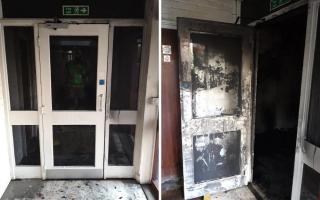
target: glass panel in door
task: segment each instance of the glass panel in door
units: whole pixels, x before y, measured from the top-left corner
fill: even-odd
[[[37,92],[36,73],[34,49],[34,34],[33,27],[4,27],[7,67],[8,81],[9,85],[10,101],[11,111],[33,110],[37,110],[38,105],[37,100]]]
[[[300,199],[303,200],[318,200],[320,196],[320,173],[319,173],[307,165],[304,165],[303,170],[302,183],[301,190],[301,194]]]
[[[110,104],[111,110],[137,110],[138,100],[139,76],[140,72],[141,56],[142,43],[143,27],[115,27],[114,30],[113,53],[112,66],[112,72],[111,95],[111,100]]]
[[[91,125],[53,125],[54,159],[54,166],[94,166],[95,162],[95,126]]]
[[[14,125],[12,126],[13,134],[14,147],[15,159],[16,165],[40,165],[40,156],[39,139],[39,135],[38,126],[34,125]]]
[[[96,93],[97,71],[98,36],[50,36],[50,49],[52,92],[52,104],[53,110],[96,110]]]
[[[133,164],[134,141],[135,135],[135,125],[110,125],[109,134],[109,155],[108,162],[110,166],[132,166]]]

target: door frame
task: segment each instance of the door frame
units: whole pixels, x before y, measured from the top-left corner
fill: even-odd
[[[11,169],[11,179],[24,178],[39,178],[46,179],[44,172],[44,159],[43,150],[40,150],[41,165],[33,168],[31,167],[16,167],[15,162],[11,123],[10,122],[10,107],[9,90],[6,69],[6,54],[4,44],[4,35],[3,26],[29,26],[34,28],[34,33],[38,33],[38,24],[53,20],[51,19],[0,19],[0,73],[1,83],[3,86],[3,97],[5,109],[6,136],[8,141],[10,163]],[[111,33],[112,27],[119,26],[140,26],[145,28],[150,24],[147,24],[145,19],[61,19],[62,22],[71,23],[87,23],[98,24],[109,23],[109,54],[112,47],[112,41],[113,33]],[[151,178],[150,176],[152,169],[152,165],[149,167],[150,160],[143,158],[145,154],[139,147],[137,152],[135,146],[134,160],[134,167],[129,167],[132,172],[125,177],[135,178],[138,182],[145,183]],[[41,90],[39,76],[38,74],[40,70],[39,57],[39,47],[37,34],[35,34],[35,60],[37,77],[38,111],[34,111],[37,113],[40,112],[39,104],[41,106]],[[144,49],[150,49],[148,47],[150,39],[145,39],[152,37],[148,31],[144,30],[143,38],[142,57],[141,63],[145,63],[145,67],[149,68],[147,59],[149,58],[149,51],[145,51]],[[143,146],[144,151],[150,146],[150,140],[142,139],[145,137],[143,130],[136,128],[136,134],[135,145]],[[39,131],[40,149],[43,149],[43,147],[42,117],[37,116],[39,127]],[[130,112],[115,120],[111,123],[116,124],[125,123],[128,117],[135,113]],[[139,94],[144,89],[150,80],[148,78],[148,82],[139,82]],[[147,71],[140,68],[140,76],[147,76]],[[147,166],[147,172],[141,173],[142,166]],[[136,121],[137,126],[143,122],[136,119],[130,122]],[[143,111],[138,109],[136,115],[143,114]],[[108,63],[108,69],[112,66],[109,58]],[[108,173],[104,173],[106,178],[111,178]],[[30,172],[34,170],[34,176],[30,177]],[[117,114],[119,112],[111,112],[110,115]],[[154,144],[152,144],[152,152],[154,149]],[[116,173],[118,169],[114,169]],[[121,171],[125,168],[119,170]]]
[[[320,157],[320,148],[306,141],[307,132],[309,109],[311,90],[313,70],[315,48],[317,36],[317,26],[320,26],[318,23],[318,16],[320,9],[320,0],[309,0],[308,8],[308,13],[305,44],[304,56],[302,77],[301,84],[301,89],[299,110],[298,123],[295,158],[292,191],[291,200],[300,200],[304,164],[309,166],[319,173],[320,173],[320,167],[319,163]]]
[[[278,16],[289,12],[293,10],[303,6],[307,4],[308,8],[307,15],[307,19],[306,34],[304,52],[302,75],[300,94],[300,98],[298,120],[295,157],[294,165],[292,189],[291,198],[293,200],[300,200],[302,182],[304,165],[305,164],[312,168],[320,174],[320,162],[319,164],[320,156],[320,148],[306,141],[307,130],[311,90],[313,70],[313,66],[317,31],[318,20],[318,16],[320,9],[320,0],[300,0],[285,7],[276,12],[264,17],[264,21],[268,21],[273,19]],[[261,20],[257,20],[249,24],[249,26],[255,26],[262,22]],[[255,85],[256,88],[256,82]]]
[[[306,34],[304,52],[302,75],[301,83],[299,108],[298,121],[295,156],[293,176],[291,198],[293,200],[300,200],[303,171],[303,167],[306,162],[310,165],[315,165],[313,158],[314,155],[315,160],[320,160],[320,155],[318,154],[313,155],[315,151],[320,151],[320,149],[306,141],[305,142],[306,137],[308,120],[312,78],[314,55],[315,46],[317,30],[318,16],[320,4],[320,0],[300,0],[291,4],[290,4],[279,10],[250,23],[247,25],[254,27],[260,24],[274,19],[291,11],[302,7],[306,5],[308,6],[307,15],[307,19]],[[257,60],[258,56],[256,51],[255,60],[254,97],[253,102],[255,105],[256,101],[257,72],[258,68]],[[255,110],[256,106],[254,105],[253,110],[254,108],[253,122],[255,121]],[[316,171],[320,172],[320,167],[318,164]],[[260,43],[256,41],[256,50],[259,44]],[[254,133],[253,135],[253,145],[254,143]],[[253,124],[253,131],[255,124]]]

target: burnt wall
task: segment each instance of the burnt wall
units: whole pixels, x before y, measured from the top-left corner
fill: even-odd
[[[62,5],[89,5],[90,15],[83,18],[144,18],[145,0],[119,0],[115,1],[93,0],[53,0],[49,1],[39,0],[30,0],[26,1],[12,0],[2,0],[3,12],[4,18],[53,18],[62,17]],[[80,16],[75,18],[81,18]]]

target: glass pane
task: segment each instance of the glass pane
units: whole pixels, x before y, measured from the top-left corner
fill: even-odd
[[[51,73],[52,89],[52,104],[53,110],[96,110],[96,94],[97,72],[97,61],[98,41],[98,37],[94,36],[50,36]]]
[[[241,152],[240,148],[241,144],[241,131],[230,131],[232,132],[214,133],[202,135],[193,135],[193,147],[194,181],[197,185],[197,183],[205,182],[211,180],[215,180],[240,174],[241,164]]]
[[[133,164],[134,141],[135,135],[135,125],[110,125],[109,140],[109,154],[108,161],[109,165],[126,166],[132,166]]]
[[[13,127],[12,125],[14,147],[15,159],[16,165],[40,165],[40,160],[39,141],[39,137],[38,126],[34,125],[14,125]]]
[[[235,38],[211,35],[207,34],[191,34],[193,59],[193,63],[191,75],[192,77],[192,100],[193,114],[194,118],[210,117],[212,116],[236,114],[240,112],[240,74],[242,61],[241,38]]]
[[[300,199],[303,200],[319,200],[320,194],[320,174],[308,166],[306,165],[304,165],[303,174],[301,191],[301,195]]]
[[[139,75],[140,71],[141,55],[142,42],[143,28],[141,27],[116,27],[114,31],[113,56],[112,72],[111,105],[111,110],[136,110],[137,108],[138,91],[139,83]]]
[[[36,77],[34,49],[34,36],[33,27],[4,27],[5,43],[7,66],[8,80],[9,86],[10,100],[11,110],[37,110],[37,92]]]
[[[307,139],[310,143],[314,144],[319,147],[320,145],[320,134],[318,133],[320,129],[320,125],[319,121],[320,117],[320,111],[319,113],[320,107],[319,101],[320,99],[320,86],[319,88],[320,82],[320,40],[318,36],[319,36],[320,32],[320,24],[318,24],[317,31],[317,35],[315,51],[314,57],[313,72],[312,79],[311,94],[310,98],[309,115],[308,124]],[[319,12],[318,20],[320,20],[320,14]]]
[[[54,166],[95,166],[95,125],[53,125],[53,135],[54,157]]]

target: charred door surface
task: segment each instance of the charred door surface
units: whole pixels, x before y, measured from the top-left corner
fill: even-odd
[[[252,30],[246,27],[230,24],[183,18],[178,18],[178,30],[180,46],[180,92],[182,137],[184,189],[186,199],[197,197],[209,193],[215,193],[228,190],[245,185],[251,180],[252,161],[251,134],[252,96],[253,45]]]

